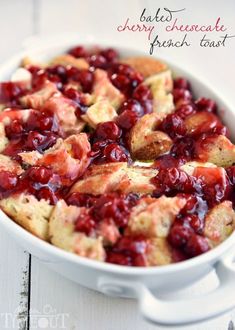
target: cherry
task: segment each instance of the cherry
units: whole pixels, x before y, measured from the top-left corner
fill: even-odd
[[[161,169],[166,169],[174,167],[179,167],[185,163],[186,162],[184,159],[178,158],[178,159],[174,157],[170,154],[166,154],[159,157],[157,159],[154,163],[154,168]]]
[[[85,102],[85,97],[83,93],[79,91],[76,90],[76,89],[69,87],[71,88],[67,88],[63,90],[64,95],[68,98],[73,100],[74,101],[79,104],[84,104]]]
[[[89,62],[90,66],[97,68],[106,68],[107,64],[107,60],[103,55],[99,54],[95,55],[93,55],[89,58]]]
[[[56,194],[51,190],[47,187],[42,187],[41,189],[36,192],[36,195],[39,200],[42,199],[48,200],[50,203],[50,204],[54,205],[58,202],[58,198]]]
[[[170,137],[174,138],[178,138],[183,137],[186,133],[186,127],[185,127],[183,119],[178,115],[175,113],[167,115],[167,116],[163,121],[160,127],[163,131],[167,133]]]
[[[0,85],[0,103],[7,103],[14,100],[19,98],[22,94],[23,96],[23,91],[24,91],[20,85],[20,83],[15,82],[1,82]]]
[[[128,160],[128,157],[124,148],[119,145],[115,143],[112,143],[108,145],[104,148],[104,156],[105,156],[107,161],[114,162],[124,162]]]
[[[129,99],[123,103],[119,111],[120,114],[124,112],[125,110],[129,110],[135,113],[138,117],[142,117],[144,114],[144,110],[141,104],[137,100],[133,99]]]
[[[188,116],[194,114],[196,111],[195,107],[191,104],[183,104],[179,106],[175,112],[175,114],[179,116],[180,118],[184,119]]]
[[[152,96],[151,91],[148,86],[144,85],[139,85],[134,91],[132,97],[133,95],[133,98],[141,102],[145,102],[144,101],[152,99]]]
[[[69,54],[77,58],[86,57],[88,56],[88,53],[86,49],[82,46],[77,46],[73,48],[71,48],[68,52]]]
[[[175,88],[172,93],[173,93],[174,102],[177,103],[180,101],[180,102],[185,103],[190,103],[192,99],[192,95],[190,91],[186,89],[180,88]]]
[[[213,100],[205,98],[201,98],[197,100],[196,99],[195,104],[196,106],[199,111],[206,111],[212,113],[216,113],[217,111],[217,106],[215,102]]]
[[[78,217],[76,220],[75,227],[75,231],[82,232],[86,234],[86,235],[90,235],[95,228],[96,224],[96,223],[88,213],[84,212],[82,212]]]
[[[206,238],[199,235],[193,234],[188,240],[185,248],[184,251],[191,257],[197,256],[208,251],[210,248],[208,242]]]
[[[170,243],[175,247],[182,247],[186,244],[190,237],[193,233],[192,229],[189,227],[183,226],[185,225],[175,224],[177,225],[173,225],[170,231],[168,238]]]
[[[35,182],[38,182],[42,184],[47,184],[50,180],[53,174],[53,171],[50,169],[43,166],[33,166],[28,170],[27,174],[29,179]]]
[[[117,264],[125,266],[131,266],[132,264],[131,257],[127,255],[120,253],[109,251],[108,251],[106,259],[106,262],[110,263]]]
[[[129,92],[130,86],[130,81],[128,77],[122,74],[116,74],[116,73],[111,76],[111,80],[112,84],[124,93],[127,94]]]
[[[99,139],[104,139],[102,140],[109,139],[115,141],[117,141],[121,136],[121,130],[117,125],[116,123],[112,121],[107,121],[109,122],[106,122],[98,124],[94,133],[95,137]]]
[[[172,146],[171,153],[172,156],[177,158],[181,158],[185,159],[190,160],[193,158],[194,158],[195,148],[195,142],[193,138],[189,137],[183,137],[185,138],[178,139],[174,145]]]
[[[184,78],[180,77],[175,79],[174,80],[174,89],[183,89],[188,90],[192,89],[190,87],[190,83]]]
[[[101,52],[100,50],[100,54],[109,62],[114,62],[118,59],[119,55],[116,50],[115,50],[112,48],[106,48],[108,49],[103,49]]]
[[[0,171],[0,189],[5,191],[14,189],[16,186],[18,182],[18,178],[16,174],[12,173],[9,171]]]
[[[6,135],[8,138],[12,138],[22,134],[24,131],[24,129],[21,123],[17,120],[13,120],[9,125],[5,126],[5,129]]]
[[[66,200],[67,204],[70,205],[74,205],[80,207],[90,207],[92,206],[95,199],[96,198],[88,194],[76,193],[72,193]]]
[[[138,119],[138,117],[136,113],[130,110],[125,110],[117,117],[116,121],[119,126],[120,127],[125,130],[129,130],[130,129],[134,126]]]

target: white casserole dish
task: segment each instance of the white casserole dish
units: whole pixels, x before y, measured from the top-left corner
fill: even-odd
[[[221,314],[235,307],[234,293],[235,289],[235,266],[233,266],[233,248],[235,248],[235,232],[225,242],[209,252],[198,257],[176,264],[164,266],[147,268],[141,267],[125,267],[91,260],[66,252],[35,237],[8,218],[4,213],[0,210],[0,224],[1,230],[6,230],[12,237],[17,242],[33,255],[45,262],[49,267],[69,279],[89,288],[114,296],[138,298],[140,310],[145,318],[157,324],[172,326],[198,322]],[[219,286],[212,292],[203,296],[180,301],[164,301],[157,297],[160,294],[184,288],[194,283],[209,273],[212,269],[215,269],[220,282]],[[67,41],[51,46],[41,44],[17,55],[0,67],[0,80],[9,79],[10,75],[18,66],[25,55],[43,61],[66,50],[75,44]],[[221,117],[226,125],[232,130],[235,119],[235,113],[232,109],[213,89],[193,75],[173,64],[168,62],[175,75],[184,76],[191,82],[195,96],[204,96],[214,99],[218,104],[220,109],[227,109],[221,112]],[[138,55],[147,55],[142,52],[116,47],[123,56]]]

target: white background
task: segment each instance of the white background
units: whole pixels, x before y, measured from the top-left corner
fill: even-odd
[[[34,34],[40,34],[44,36],[51,34],[59,34],[70,32],[77,33],[77,37],[94,36],[94,40],[97,45],[101,41],[110,41],[111,45],[126,45],[144,50],[147,54],[150,46],[145,33],[117,32],[117,25],[123,25],[128,16],[131,24],[137,24],[142,10],[147,7],[147,12],[153,16],[158,8],[168,7],[173,10],[185,8],[187,9],[177,16],[183,24],[214,24],[217,18],[221,16],[221,21],[227,28],[228,35],[235,35],[235,0],[201,0],[193,1],[179,0],[175,1],[171,0],[158,1],[150,0],[122,0],[116,1],[104,0],[100,1],[96,0],[77,1],[73,0],[0,0],[0,37],[1,43],[0,60],[3,61],[20,49],[28,37]],[[20,329],[41,329],[60,329],[59,325],[52,324],[48,325],[49,319],[41,318],[39,324],[36,324],[36,312],[45,313],[45,309],[49,304],[53,310],[54,320],[56,315],[64,313],[66,329],[77,329],[81,330],[106,329],[110,330],[123,329],[149,330],[160,328],[148,324],[139,317],[135,301],[107,298],[100,294],[92,292],[66,280],[60,276],[50,271],[40,262],[23,251],[13,240],[4,233],[0,233],[0,329],[18,329],[18,320],[14,323],[12,319],[15,312],[25,323]],[[155,53],[177,62],[184,68],[197,73],[197,75],[210,83],[235,107],[235,38],[228,40],[226,47],[214,48],[200,48],[198,44],[202,35],[201,33],[188,33],[188,39],[193,43],[191,47],[177,49],[173,48],[157,49]],[[231,319],[235,319],[233,312],[216,319],[197,326],[188,326],[183,329],[218,330],[228,329],[228,325]],[[184,33],[167,33],[163,31],[163,26],[156,24],[154,34],[159,33],[160,39],[181,39]],[[202,291],[216,283],[213,276],[205,280],[198,286],[186,291],[185,295],[194,291]],[[223,34],[219,33],[208,33],[208,37],[217,39]],[[29,309],[31,314],[31,326],[27,325]]]

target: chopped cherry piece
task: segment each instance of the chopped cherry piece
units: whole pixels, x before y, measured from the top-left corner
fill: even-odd
[[[122,129],[127,130],[131,129],[134,126],[138,119],[138,117],[136,113],[130,110],[125,110],[117,117],[116,121],[117,123]]]
[[[75,114],[78,119],[87,112],[88,107],[84,105],[80,104],[79,103],[76,107]]]
[[[70,49],[68,53],[73,56],[77,58],[86,57],[88,56],[88,52],[86,50],[83,46],[77,46],[75,47],[71,49]]]
[[[105,140],[108,139],[115,141],[117,141],[121,136],[121,130],[117,125],[115,122],[111,121],[107,122],[106,122],[98,124],[94,134],[96,138]]]
[[[88,213],[84,212],[82,212],[77,219],[75,225],[75,229],[76,231],[85,233],[86,235],[90,235],[95,228],[96,224],[96,223]]]
[[[174,88],[177,89],[183,89],[188,90],[192,89],[190,87],[190,83],[185,78],[179,77],[180,78],[176,78],[174,81]]]
[[[0,171],[0,190],[7,191],[11,190],[15,188],[18,182],[18,178],[17,175],[8,171]]]
[[[199,235],[193,234],[188,240],[185,249],[184,249],[187,254],[191,257],[197,256],[208,251],[209,251],[210,248],[208,242],[206,238]]]
[[[65,89],[63,92],[65,96],[71,99],[77,103],[80,104],[84,104],[85,102],[85,97],[83,93],[79,91],[78,91],[75,89],[70,87],[70,88]]]
[[[57,138],[56,137],[53,133],[44,133],[44,135],[43,135],[38,132],[34,131],[30,131],[28,134],[27,139],[25,145],[28,150],[37,150],[40,152],[44,151],[44,150],[49,148],[53,146],[56,142]]]
[[[205,98],[201,98],[196,101],[195,102],[196,106],[199,111],[205,111],[213,113],[216,113],[217,111],[217,106],[215,102],[213,100]]]
[[[235,185],[235,166],[231,166],[231,167],[226,168],[226,171],[229,178],[231,184],[234,185]]]
[[[128,160],[128,157],[124,148],[117,144],[113,143],[110,144],[104,148],[104,155],[108,161],[113,162],[124,162]]]

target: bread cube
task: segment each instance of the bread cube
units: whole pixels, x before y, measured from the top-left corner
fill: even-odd
[[[5,155],[1,154],[0,155],[0,171],[8,171],[15,174],[20,175],[23,171],[23,170],[18,162]]]
[[[100,123],[114,120],[117,116],[116,110],[114,108],[106,99],[101,99],[101,100],[90,106],[85,114],[81,116],[83,120],[89,124],[92,128],[96,128],[96,126]]]
[[[218,245],[222,242],[232,233],[235,228],[235,213],[232,206],[232,202],[228,201],[224,201],[211,209],[206,216],[205,220],[204,235],[209,239],[212,246]]]
[[[85,122],[83,120],[79,120],[75,114],[76,108],[76,103],[73,101],[67,98],[60,96],[54,96],[45,102],[44,107],[45,109],[50,111],[56,114],[59,120],[59,122],[64,131],[65,132],[71,134],[77,134],[81,132],[85,126]]]
[[[199,160],[213,163],[218,166],[225,167],[232,166],[235,162],[235,147],[232,143],[226,136],[222,135],[217,135],[213,136],[209,136],[203,139],[196,142],[195,151],[195,153]]]
[[[136,57],[131,57],[122,59],[121,62],[122,62],[129,65],[137,71],[141,73],[145,78],[159,73],[166,70],[167,69],[167,65],[159,60],[149,57],[143,57],[140,56]]]
[[[105,250],[104,250],[101,237],[89,237],[83,233],[77,232],[75,230],[75,225],[77,218],[87,211],[84,207],[69,206],[62,200],[57,203],[51,215],[49,223],[49,231],[50,239],[52,244],[67,251],[75,253],[81,256],[101,261],[104,261],[105,257]]]
[[[182,198],[178,197],[171,197],[161,196],[161,197],[150,203],[147,207],[141,208],[137,205],[137,206],[133,208],[131,212],[127,230],[130,235],[143,235],[147,237],[154,237],[163,238],[168,236],[171,226],[176,216],[184,206],[186,204],[186,200]],[[141,199],[139,203],[144,203]]]
[[[47,100],[53,95],[56,93],[58,93],[58,90],[55,84],[49,81],[47,81],[45,85],[39,90],[35,92],[21,97],[20,100],[21,104],[25,107],[27,107],[37,109],[42,109],[42,108]]]
[[[0,206],[3,211],[17,223],[24,228],[36,236],[42,239],[47,241],[49,239],[48,230],[48,224],[49,218],[53,209],[53,206],[49,205],[48,201],[42,200],[38,201],[33,195],[21,193],[22,194],[16,194],[4,199],[0,200]]]
[[[96,69],[94,73],[94,83],[92,96],[93,95],[96,103],[98,101],[101,99],[105,99],[117,110],[123,102],[125,98],[123,94],[111,83],[108,77],[108,75],[106,71],[100,69]]]
[[[141,160],[153,160],[165,153],[169,152],[171,148],[173,143],[170,137],[165,133],[157,130],[157,128],[161,122],[159,115],[155,113],[150,113],[152,114],[147,114],[142,117],[134,126],[131,131],[130,138],[130,150],[133,158]]]
[[[73,56],[69,54],[63,54],[58,56],[57,56],[50,61],[49,65],[61,65],[66,66],[71,65],[69,66],[75,67],[81,70],[84,70],[89,69],[89,63],[83,58],[76,58]]]
[[[151,238],[148,243],[147,252],[146,251],[147,266],[158,266],[165,265],[173,263],[172,249],[168,242],[166,238]]]

